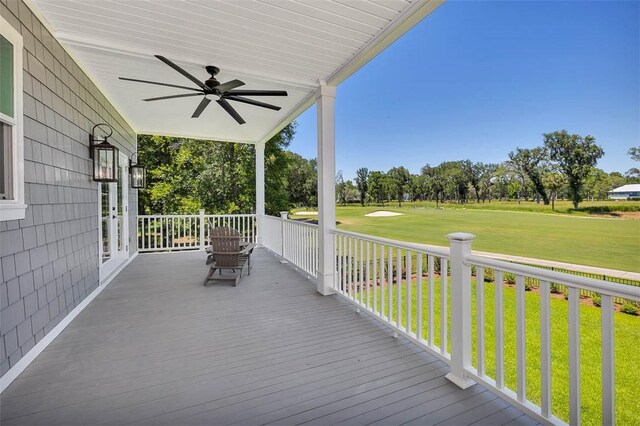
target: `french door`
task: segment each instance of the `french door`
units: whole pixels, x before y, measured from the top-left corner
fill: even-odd
[[[111,183],[99,183],[99,210],[100,224],[99,228],[100,238],[100,265],[99,272],[101,282],[114,272],[128,257],[128,243],[129,239],[128,220],[128,158],[120,152],[118,170],[118,181]]]

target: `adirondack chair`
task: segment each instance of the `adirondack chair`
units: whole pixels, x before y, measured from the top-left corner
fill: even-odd
[[[243,273],[249,269],[250,255],[256,244],[241,244],[241,234],[237,230],[226,227],[212,228],[210,234],[211,248],[207,260],[210,269],[203,284],[204,285],[213,280],[232,281],[235,287],[242,277]],[[219,276],[214,274],[219,271]]]

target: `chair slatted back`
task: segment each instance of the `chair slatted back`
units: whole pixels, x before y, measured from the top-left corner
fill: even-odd
[[[232,228],[226,227],[218,227],[212,229],[210,233],[211,246],[215,257],[216,264],[221,267],[229,267],[238,266],[240,262],[240,246],[241,236],[240,232]]]

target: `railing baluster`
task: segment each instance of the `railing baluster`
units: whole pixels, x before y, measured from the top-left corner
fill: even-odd
[[[370,266],[370,244],[367,240],[366,245],[366,265],[365,272],[366,294],[366,303],[365,303],[367,308],[370,308],[370,273],[371,275]]]
[[[377,248],[378,244],[374,242],[372,244],[372,265],[373,275],[372,279],[373,293],[373,308],[374,312],[378,313],[378,302],[377,304],[378,299],[377,294],[378,294],[377,273],[378,266],[377,255]]]
[[[517,391],[517,400],[524,403],[526,399],[526,340],[525,307],[525,292],[524,277],[521,275],[516,275],[516,347]]]
[[[422,314],[423,309],[422,288],[422,277],[423,253],[417,252],[417,261],[416,268],[417,272],[416,293],[416,336],[419,340],[423,340],[423,330],[422,323],[423,319]]]
[[[348,270],[348,285],[349,297],[353,299],[354,297],[352,285],[353,280],[352,271],[353,256],[352,255],[353,238],[350,237],[349,236],[347,240],[348,244],[348,266],[347,264]]]
[[[385,246],[382,244],[380,244],[380,315],[385,318],[385,294],[384,289],[385,289],[384,285],[385,279]]]
[[[447,264],[447,259],[441,257],[441,274],[440,278],[441,284],[441,303],[440,312],[441,310],[440,321],[441,325],[440,330],[440,351],[443,355],[447,353],[447,326],[448,314],[447,310],[448,296],[447,273],[448,269]]]
[[[343,286],[343,251],[342,246],[343,236],[336,233],[335,238],[335,243],[337,250],[337,260],[338,258],[337,265],[338,265],[337,270],[337,275],[336,286],[339,288],[336,288],[337,291],[342,292],[344,287]]]
[[[614,340],[615,329],[614,326],[614,312],[613,297],[602,293],[601,298],[601,319],[602,351],[602,425],[615,425],[615,363]]]
[[[503,302],[502,271],[494,271],[495,298],[494,302],[495,322],[495,367],[496,375],[495,380],[497,388],[501,390],[504,386],[504,343]]]
[[[364,241],[360,238],[359,253],[359,269],[358,273],[359,277],[359,302],[361,306],[363,304],[364,282],[363,260],[364,254]]]
[[[485,348],[484,325],[485,321],[484,316],[485,311],[484,306],[484,269],[481,267],[476,267],[476,330],[477,372],[480,377],[485,376]]]
[[[579,290],[574,287],[569,287],[569,295],[568,299],[569,305],[569,388],[570,410],[570,425],[577,425],[581,424],[580,396],[580,328],[579,305]]]
[[[551,386],[551,348],[550,307],[550,283],[544,280],[540,282],[540,311],[541,333],[541,413],[543,417],[550,418],[552,413]]]
[[[402,251],[400,248],[396,248],[396,302],[396,324],[399,328],[401,324],[401,317],[402,303],[401,292],[402,270]]]
[[[434,255],[428,255],[428,324],[427,322],[428,330],[428,344],[430,347],[434,347],[434,331],[435,315],[434,310],[435,306],[434,299],[435,274],[434,259]]]
[[[392,286],[393,280],[393,249],[390,245],[388,248],[388,272],[387,289],[388,287],[387,296],[387,305],[388,313],[387,318],[389,322],[392,322],[392,316],[393,302],[392,298],[393,294],[392,295],[393,284]]]
[[[405,280],[406,292],[405,290],[406,298],[405,306],[406,316],[406,329],[405,327],[406,332],[410,334],[412,332],[412,328],[411,324],[412,320],[412,314],[411,291],[411,287],[412,283],[411,272],[412,265],[411,256],[412,258],[411,251],[407,250],[406,253],[406,269]]]

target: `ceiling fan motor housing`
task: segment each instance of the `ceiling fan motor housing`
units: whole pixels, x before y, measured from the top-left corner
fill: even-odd
[[[215,75],[217,75],[220,71],[219,67],[209,65],[205,67],[206,71],[212,76],[203,83],[207,86],[207,87],[212,89],[220,85],[219,81],[215,79]]]

